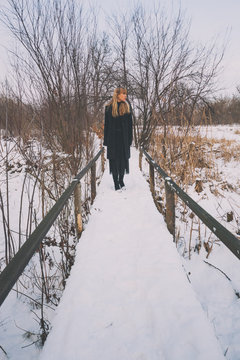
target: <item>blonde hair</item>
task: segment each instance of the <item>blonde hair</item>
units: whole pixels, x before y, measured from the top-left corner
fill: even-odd
[[[113,117],[117,117],[119,115],[123,115],[127,113],[130,113],[130,107],[128,103],[126,102],[121,102],[118,111],[118,94],[119,96],[122,92],[123,93],[127,94],[127,90],[125,88],[119,87],[114,90],[113,96],[111,100],[108,104],[109,105],[107,106],[112,105],[112,115]]]

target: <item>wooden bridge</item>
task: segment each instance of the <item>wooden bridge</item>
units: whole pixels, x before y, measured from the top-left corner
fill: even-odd
[[[40,356],[40,360],[73,360],[77,359],[92,360],[98,359],[111,360],[165,360],[185,359],[219,360],[224,358],[213,328],[199,303],[182,267],[174,242],[174,194],[180,196],[186,203],[229,248],[239,258],[240,251],[239,240],[208,214],[183,192],[151,158],[144,150],[143,153],[149,161],[151,189],[154,193],[154,168],[163,177],[166,187],[168,203],[166,213],[168,227],[172,234],[168,231],[163,218],[154,206],[149,186],[139,171],[138,152],[132,148],[131,171],[134,175],[126,178],[127,190],[120,193],[113,191],[112,178],[105,172],[92,207],[89,222],[79,241],[75,263],[73,267],[53,323],[53,327]],[[91,162],[73,180],[71,184],[9,264],[0,275],[0,299],[2,303],[22,272],[66,202],[77,187],[81,178],[91,169],[92,175],[92,201],[97,190],[94,181],[94,164],[102,153],[102,149]],[[76,215],[80,213],[80,202],[76,201]],[[77,228],[81,231],[80,217],[76,216]]]

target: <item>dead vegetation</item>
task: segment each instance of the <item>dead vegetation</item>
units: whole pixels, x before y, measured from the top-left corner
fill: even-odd
[[[213,168],[213,164],[211,146],[209,139],[203,138],[198,134],[191,134],[185,135],[179,128],[170,128],[168,134],[164,139],[163,133],[155,134],[153,144],[151,148],[151,152],[154,158],[165,171],[171,176],[180,181],[182,185],[193,184],[199,176],[203,169],[207,170],[208,174]],[[164,145],[168,150],[165,158],[162,154],[162,148],[163,138],[165,143]]]
[[[165,139],[165,145],[168,149],[168,152],[165,157],[163,156],[162,145],[164,136],[160,131],[155,133],[150,150],[153,157],[156,161],[164,170],[184,187],[195,184],[197,193],[202,191],[199,191],[202,186],[201,182],[206,180],[211,181],[213,180],[221,183],[222,189],[236,190],[235,186],[227,183],[223,177],[221,171],[216,163],[216,159],[222,160],[225,164],[231,161],[237,161],[240,157],[240,144],[233,140],[209,138],[205,136],[201,136],[200,131],[196,128],[192,128],[189,134],[185,135],[182,129],[171,127]],[[201,180],[198,179],[201,174]]]
[[[240,144],[234,140],[220,139],[216,139],[205,136],[201,136],[200,128],[196,127],[192,127],[187,135],[183,129],[178,127],[169,127],[167,135],[165,138],[159,127],[153,138],[150,154],[154,159],[173,179],[184,191],[197,194],[193,198],[198,202],[205,200],[216,203],[216,212],[215,217],[225,226],[237,236],[239,232],[240,221],[239,214],[239,204],[233,203],[229,203],[229,210],[225,211],[221,204],[226,196],[226,192],[230,193],[234,199],[235,194],[239,194],[239,178],[235,183],[231,183],[226,176],[223,167],[231,161],[237,163],[240,156]],[[177,222],[176,237],[177,246],[179,247],[182,254],[190,258],[193,251],[199,253],[204,248],[207,259],[213,250],[215,245],[220,245],[219,241],[179,198],[178,198],[176,213]],[[161,178],[155,172],[156,194],[155,202],[159,210],[164,214],[165,210],[165,198],[164,183]],[[165,157],[162,150],[163,138],[164,140],[164,145],[168,150]]]

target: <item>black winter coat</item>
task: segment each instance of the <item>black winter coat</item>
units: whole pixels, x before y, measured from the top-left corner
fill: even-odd
[[[105,113],[104,136],[104,141],[103,145],[107,146],[107,159],[115,159],[117,151],[116,150],[116,144],[115,140],[116,130],[116,119],[112,115],[112,106],[105,106]],[[133,138],[132,129],[132,113],[122,115],[117,117],[122,119],[121,120],[122,131],[123,137],[125,158],[128,159],[130,158],[130,147],[132,143],[132,136]]]

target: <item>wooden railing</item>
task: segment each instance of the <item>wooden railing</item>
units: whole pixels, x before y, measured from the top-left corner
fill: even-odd
[[[0,275],[0,305],[1,305],[36,251],[39,247],[42,241],[61,211],[74,191],[74,196],[75,214],[77,235],[79,238],[82,232],[81,190],[80,179],[91,169],[91,204],[96,196],[96,161],[102,154],[102,171],[104,168],[104,160],[103,151],[103,147],[98,153],[78,175],[76,175],[69,186],[30,236],[22,246],[14,257]],[[165,180],[166,204],[166,208],[165,219],[169,230],[175,241],[175,195],[182,199],[183,201],[202,221],[232,252],[236,257],[240,259],[240,240],[236,237],[200,206],[179,187],[151,157],[144,149],[141,149],[139,159],[139,165],[142,169],[142,159],[143,153],[149,163],[150,187],[153,197],[155,193],[154,170]]]
[[[154,198],[155,195],[154,168],[162,178],[163,178],[165,182],[166,202],[166,210],[165,219],[167,224],[167,228],[173,236],[173,240],[175,241],[175,195],[182,199],[182,200],[201,220],[229,249],[239,260],[240,258],[240,240],[236,237],[228,230],[222,225],[212,216],[199,205],[176,184],[167,174],[151,157],[144,149],[140,149],[139,162],[140,169],[142,169],[142,158],[143,154],[144,154],[149,164],[150,188]]]
[[[5,268],[0,275],[0,305],[1,305],[25,268],[36,251],[39,247],[42,241],[73,192],[74,192],[75,215],[76,221],[76,229],[78,238],[80,237],[82,230],[81,201],[81,192],[80,179],[91,169],[91,202],[93,202],[96,195],[96,162],[100,155],[103,154],[104,148],[102,148],[97,154],[80,173],[75,176],[71,183],[48,213],[22,246],[16,254]],[[104,161],[104,157],[102,156],[102,162]],[[103,162],[102,164],[102,170],[104,167]]]

